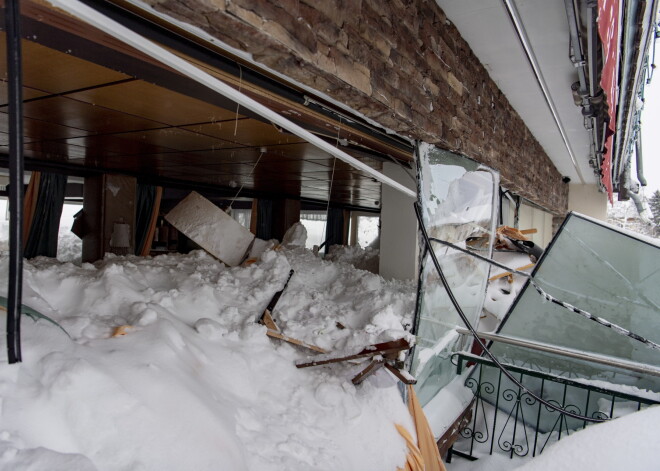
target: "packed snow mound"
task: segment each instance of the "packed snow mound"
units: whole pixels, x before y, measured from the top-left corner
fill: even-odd
[[[307,231],[305,227],[301,222],[297,222],[288,229],[283,237],[282,241],[282,245],[286,248],[291,248],[291,249],[300,247],[304,248],[306,244],[307,240]]]
[[[8,366],[5,358],[0,359],[0,470],[255,470],[392,470],[404,463],[407,447],[393,425],[398,422],[412,431],[412,423],[393,377],[384,368],[356,387],[349,381],[365,364],[338,364],[298,370],[293,363],[311,353],[266,336],[266,328],[256,322],[273,295],[283,287],[291,268],[296,271],[273,313],[283,333],[334,351],[410,336],[406,331],[414,312],[414,284],[388,281],[348,265],[323,261],[306,249],[266,251],[257,262],[245,267],[229,268],[202,251],[149,258],[108,256],[103,262],[79,266],[41,257],[25,262],[23,302],[59,322],[72,338],[45,321],[22,320],[23,363]],[[0,257],[0,286],[7,287],[8,259]]]
[[[562,469],[616,471],[624,469],[649,470],[657,469],[660,456],[660,437],[657,431],[657,426],[660,421],[660,406],[654,406],[605,423],[590,426],[556,442],[539,456],[517,469],[521,471],[546,471]]]
[[[371,247],[363,248],[359,246],[333,245],[329,247],[328,253],[325,258],[331,261],[350,264],[359,269],[368,271],[374,273],[378,273],[379,269],[379,250]]]

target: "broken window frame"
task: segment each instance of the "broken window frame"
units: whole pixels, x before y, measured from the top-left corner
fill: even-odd
[[[451,338],[452,330],[448,325],[443,334],[439,325],[438,331],[429,337],[435,343],[424,348],[422,342],[422,336],[425,329],[429,329],[423,312],[429,312],[426,306],[428,278],[434,271],[434,267],[429,261],[429,249],[422,242],[418,276],[418,292],[413,333],[418,337],[418,342],[409,359],[410,371],[419,380],[416,389],[422,406],[426,404],[455,376],[454,366],[451,362],[451,356],[454,352],[469,347],[470,340],[462,339],[456,334],[455,338]],[[489,206],[487,225],[479,226],[481,231],[489,236],[486,251],[488,258],[492,258],[492,254],[499,207],[499,174],[491,169],[462,155],[447,151],[422,142],[417,148],[418,200],[421,207],[425,208],[425,199],[430,200],[435,198],[439,201],[447,201],[451,184],[474,172],[486,172],[492,180],[489,190]],[[425,169],[425,165],[432,165],[430,156],[433,152],[440,165],[463,167],[464,172],[457,178],[448,180],[440,179],[446,184],[446,188],[425,188],[425,182],[433,182],[430,167]],[[471,313],[475,324],[478,322],[485,296],[485,289],[490,271],[490,266],[486,262],[478,261],[472,257],[434,243],[434,245],[447,253],[453,251],[452,257],[474,264],[483,264],[480,286],[482,295]],[[454,325],[463,325],[452,307],[447,305],[444,312],[448,313],[449,319],[454,319]],[[434,288],[437,293],[445,292],[444,287],[440,284]],[[431,225],[427,214],[424,214],[425,227]],[[443,193],[445,189],[448,191],[442,199],[437,197],[436,192]],[[420,357],[430,356],[421,362]],[[445,316],[439,316],[438,321],[443,320]],[[431,355],[422,353],[431,350]],[[444,338],[446,345],[442,346]]]
[[[575,236],[570,234],[571,226],[578,224],[592,224],[596,231],[604,231],[601,236],[610,231],[620,237],[622,241],[631,240],[639,242],[642,247],[659,247],[649,241],[577,213],[569,213],[550,243],[532,273],[532,279],[551,294],[576,307],[584,309],[593,315],[603,317],[610,322],[620,324],[625,328],[635,331],[635,327],[623,321],[616,315],[617,309],[607,312],[574,299],[569,292],[558,292],[551,281],[546,279],[544,273],[549,271],[546,261],[553,260],[553,250],[566,245],[565,240]],[[532,333],[541,331],[538,328],[526,335],[511,330],[511,322],[515,322],[515,313],[517,309],[525,308],[524,304],[530,298],[536,302],[545,310],[550,310],[552,316],[562,316],[563,322],[573,325],[577,324],[582,330],[592,332],[610,339],[607,343],[616,342],[622,344],[626,341],[634,351],[645,353],[647,349],[637,341],[614,334],[605,327],[597,324],[565,308],[544,301],[536,291],[528,279],[497,329],[498,334],[551,344],[547,338],[537,338]],[[550,354],[532,354],[525,350],[520,350],[495,343],[491,350],[498,356],[509,355],[514,351],[524,352],[523,357],[530,361],[518,360],[519,364],[541,371],[570,376],[581,376],[588,379],[604,379],[603,375],[607,376],[611,374],[618,375],[623,382],[630,382],[633,378],[625,371],[610,367],[606,368],[599,367],[590,362],[556,359]],[[613,355],[611,350],[587,348],[586,339],[582,336],[579,345],[572,345],[563,336],[557,338],[555,343],[561,347],[572,348],[598,355],[610,356],[628,361],[637,361],[632,358],[620,355]],[[649,388],[655,383],[655,390],[660,390],[660,384],[647,377],[639,379],[638,387]],[[602,237],[591,237],[592,242],[590,250],[599,250],[593,247],[594,243],[606,239]],[[596,270],[601,278],[609,264],[606,260],[600,270]],[[612,266],[611,271],[618,276],[622,274]],[[660,356],[657,362],[648,364],[660,365]]]

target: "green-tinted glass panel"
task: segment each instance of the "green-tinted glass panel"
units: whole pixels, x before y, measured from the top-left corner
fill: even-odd
[[[652,241],[635,236],[603,223],[575,214],[570,214],[537,267],[534,277],[535,282],[554,297],[660,344],[660,247]],[[660,366],[660,351],[652,349],[629,337],[621,335],[614,329],[603,326],[572,311],[545,300],[531,285],[527,283],[499,330],[501,334],[645,364]],[[633,385],[643,389],[660,390],[659,378],[618,370],[605,366],[496,343],[492,349],[496,356],[506,361],[569,376],[604,380],[612,383]]]

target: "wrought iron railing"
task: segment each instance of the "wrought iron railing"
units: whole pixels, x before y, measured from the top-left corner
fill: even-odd
[[[452,357],[460,375],[466,363],[477,365],[464,383],[475,393],[471,424],[461,430],[461,439],[454,444],[454,451],[463,456],[474,458],[477,450],[491,454],[498,451],[508,453],[511,458],[540,454],[550,442],[557,441],[575,431],[586,427],[591,422],[572,418],[539,402],[526,391],[515,385],[488,359],[461,351]],[[506,365],[508,370],[527,388],[550,403],[573,413],[596,419],[610,419],[660,402],[655,400],[592,385],[519,366]]]

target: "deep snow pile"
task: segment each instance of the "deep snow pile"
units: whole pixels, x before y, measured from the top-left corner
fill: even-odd
[[[561,469],[592,470],[619,470],[623,469],[646,470],[658,469],[658,457],[660,446],[660,435],[658,435],[657,426],[660,421],[660,406],[655,406],[609,422],[588,427],[573,434],[568,438],[555,443],[542,454],[519,468],[522,471],[548,471]]]
[[[370,247],[363,248],[359,246],[331,245],[325,259],[338,262],[349,263],[357,268],[369,271],[373,273],[377,273],[379,268],[379,249],[377,249]]]
[[[284,333],[328,349],[343,350],[407,336],[403,326],[410,324],[414,306],[414,284],[388,281],[345,264],[322,261],[306,249],[266,251],[256,263],[246,267],[228,268],[200,250],[187,255],[166,255],[153,258],[111,257],[94,265],[77,266],[40,257],[25,264],[24,303],[57,320],[73,338],[46,322],[23,319],[23,363],[9,366],[4,355],[0,360],[0,469],[59,470],[332,470],[336,469],[393,470],[405,461],[406,446],[393,425],[399,422],[412,431],[411,421],[393,377],[383,369],[355,388],[349,380],[365,365],[343,364],[297,370],[293,361],[309,355],[299,348],[267,337],[265,328],[255,322],[275,292],[282,288],[291,267],[296,271],[274,314]],[[7,257],[0,258],[0,286],[6,289]],[[127,324],[125,336],[112,338],[115,328]]]

